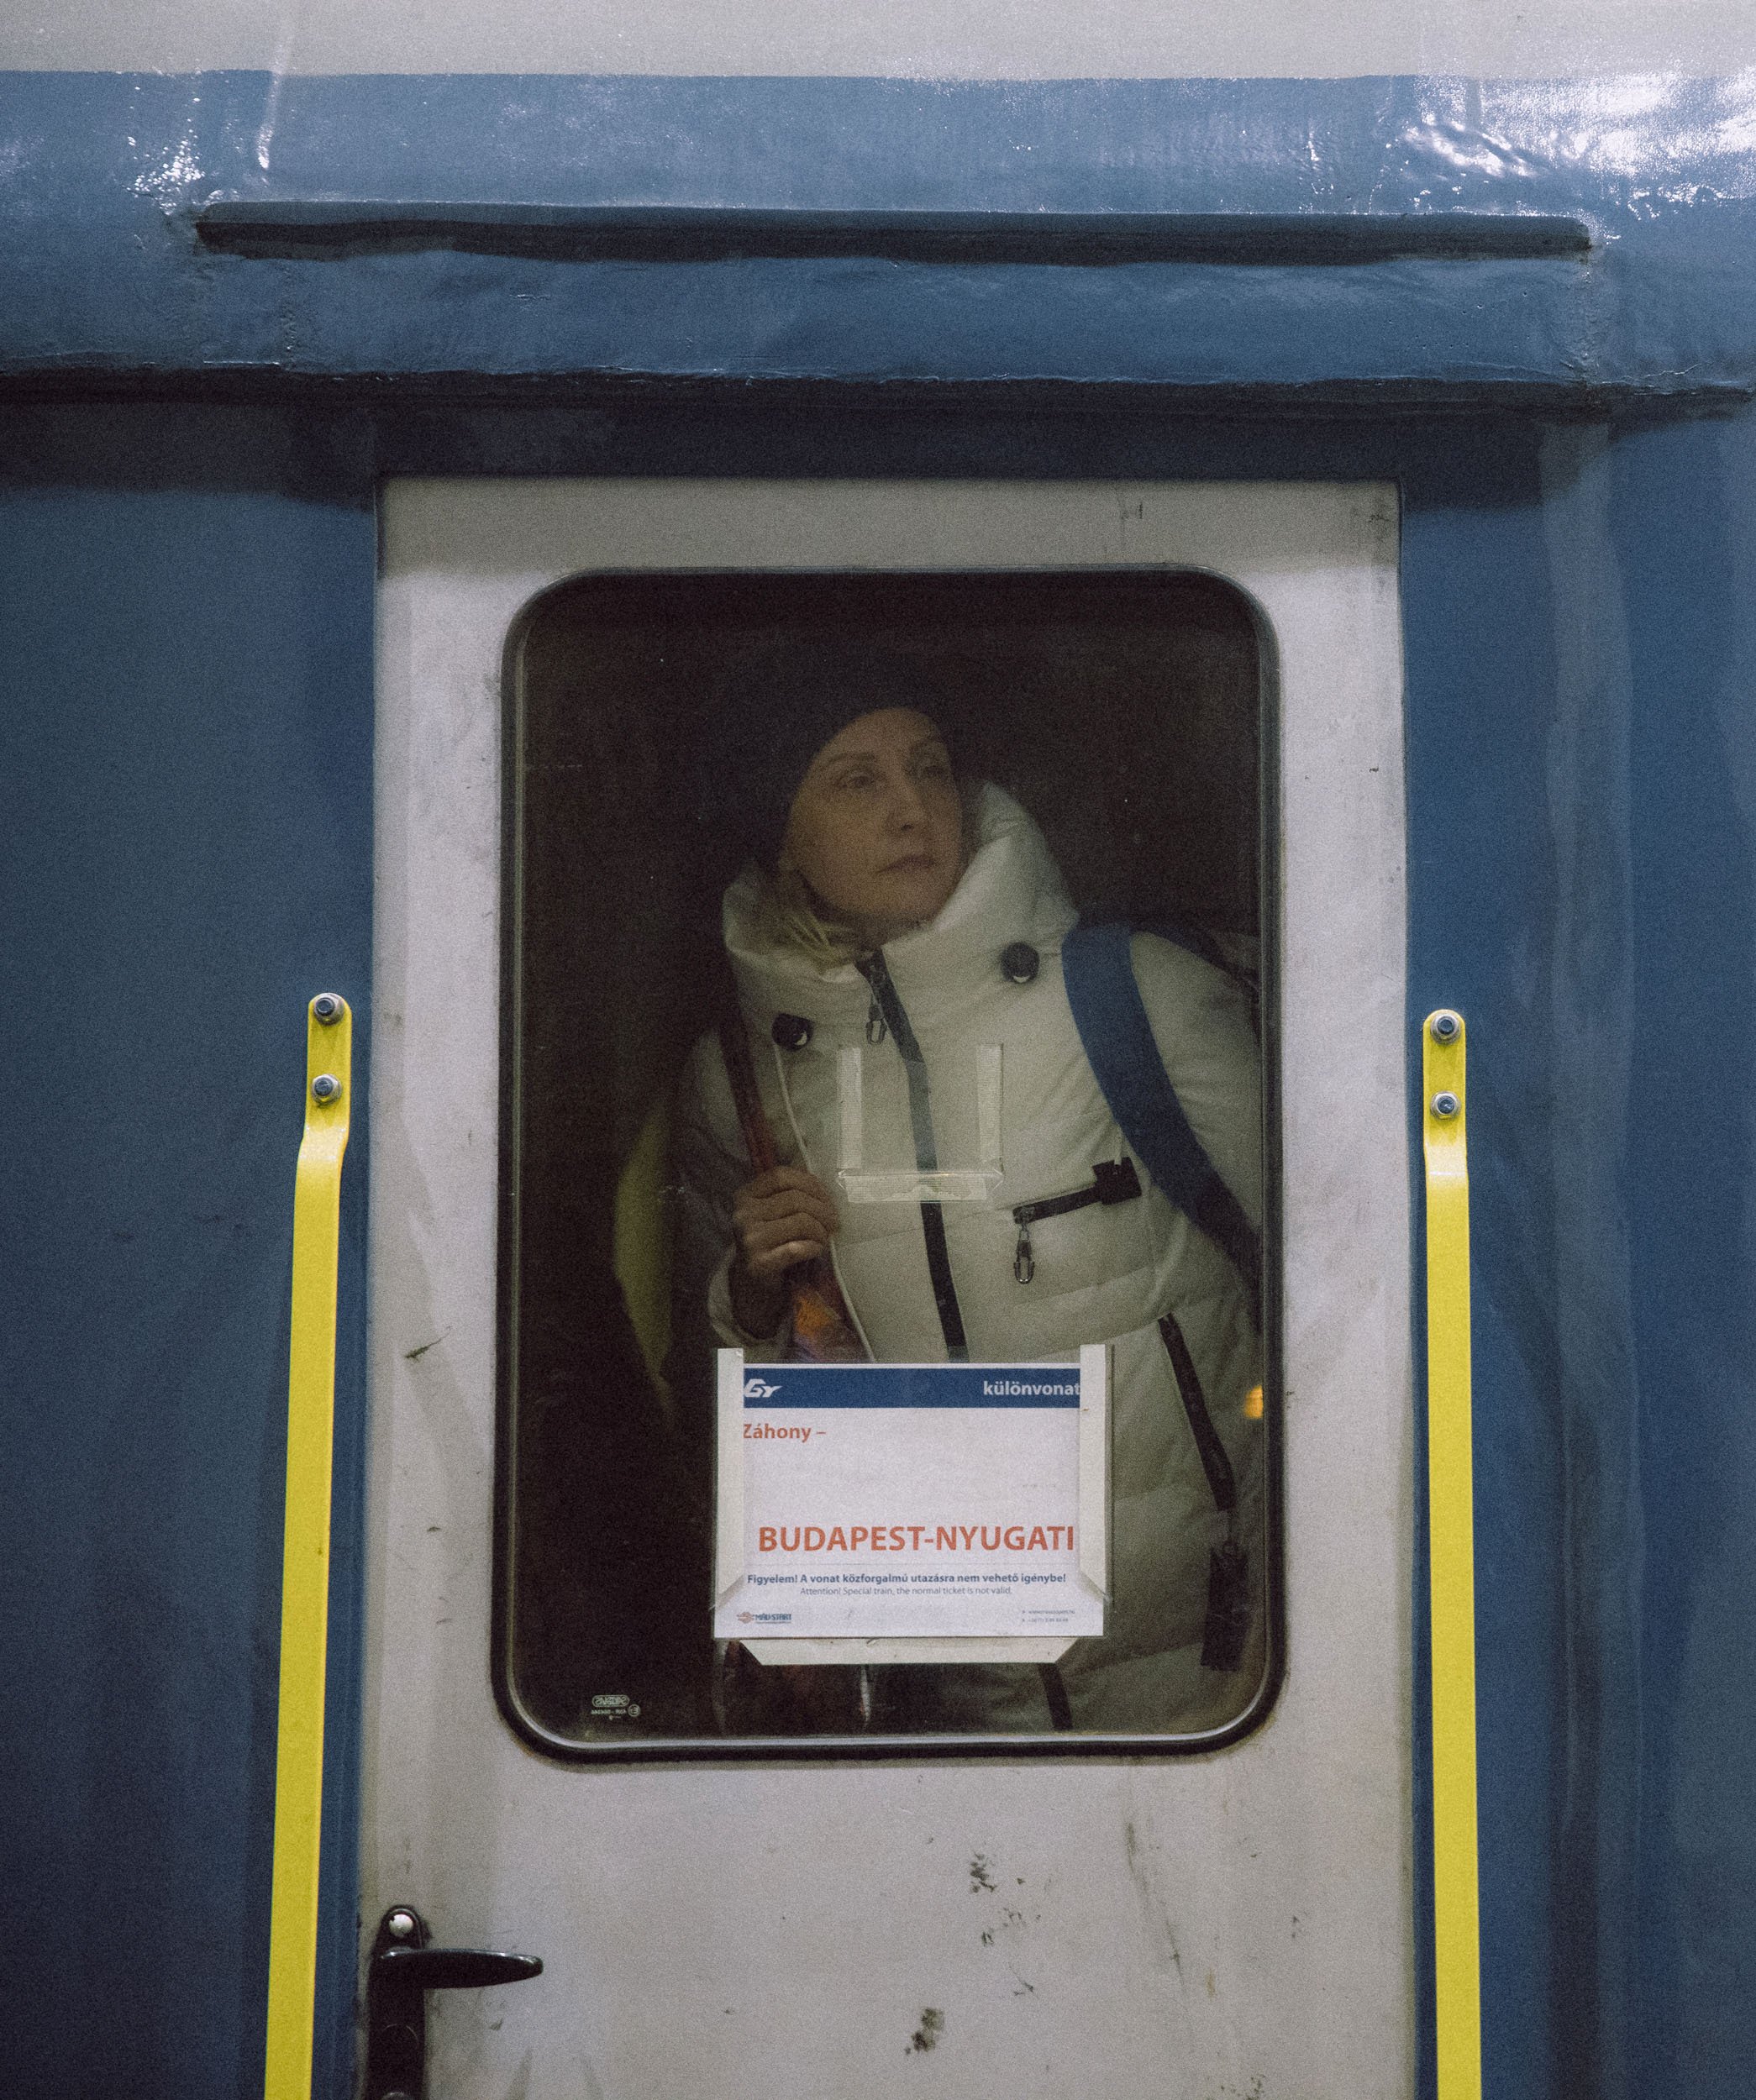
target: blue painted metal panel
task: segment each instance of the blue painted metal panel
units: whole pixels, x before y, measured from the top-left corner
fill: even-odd
[[[1038,377],[1234,386],[1633,386],[1673,393],[1756,382],[1756,276],[1724,264],[1756,239],[1756,209],[1741,148],[1756,93],[1747,81],[1648,82],[1617,97],[1594,83],[1471,83],[1421,81],[1008,83],[455,77],[292,78],[233,72],[192,77],[0,75],[0,137],[8,147],[0,281],[29,293],[0,302],[0,372],[192,369],[323,374],[634,373],[924,379]],[[207,201],[315,196],[547,205],[638,204],[855,210],[1433,214],[1446,209],[1580,215],[1600,237],[1590,259],[1228,268],[1199,263],[1031,269],[1003,281],[974,268],[857,259],[628,265],[414,247],[335,260],[247,258],[202,248],[192,215]]]
[[[1751,820],[1756,804],[1750,570],[1756,552],[1756,425],[1748,419],[1653,431],[1548,433],[1538,501],[1432,505],[1418,470],[1409,484],[1404,583],[1409,631],[1412,1018],[1447,999],[1470,1015],[1477,1263],[1478,1514],[1487,2085],[1492,2093],[1735,2095],[1746,2090],[1756,2048],[1752,1938],[1742,1908],[1756,1846],[1751,1735],[1756,1583],[1747,1515],[1756,1478],[1750,1298],[1755,973]]]
[[[1490,2092],[1548,2092],[1553,2074],[1553,1830],[1543,1767],[1554,1758],[1556,1490],[1553,1459],[1533,1462],[1527,1272],[1518,1252],[1530,1206],[1544,1186],[1512,1203],[1520,1236],[1509,1240],[1507,1126],[1515,1127],[1549,1057],[1546,1029],[1533,1032],[1500,974],[1478,958],[1501,958],[1540,894],[1547,869],[1531,795],[1544,777],[1540,755],[1554,654],[1533,438],[1449,473],[1440,461],[1406,488],[1403,507],[1403,613],[1410,713],[1411,1034],[1434,1006],[1458,1006],[1469,1018],[1470,1057],[1470,1214],[1475,1237],[1475,1422],[1477,1422],[1477,1698],[1480,1744],[1483,2072]],[[1422,2027],[1433,2017],[1422,1990]],[[1515,1494],[1506,1491],[1508,1473],[1520,1474]]]
[[[1632,709],[1628,831],[1635,940],[1628,1065],[1627,1177],[1632,1345],[1626,1376],[1637,1403],[1640,1763],[1629,1892],[1636,1931],[1636,1990],[1627,2032],[1632,2090],[1728,2094],[1748,2088],[1756,2052],[1756,1945],[1747,1895],[1756,1876],[1756,1297],[1752,1289],[1756,1157],[1756,427],[1650,432],[1620,450],[1612,497],[1628,627]]]
[[[304,1000],[331,985],[369,1014],[372,519],[357,502],[313,503],[231,486],[236,461],[283,451],[271,423],[212,418],[163,488],[15,487],[0,498],[0,675],[7,696],[8,818],[0,835],[11,1008],[0,1081],[8,1108],[0,1347],[8,1429],[0,1524],[12,1572],[2,1714],[8,1961],[5,2083],[31,2096],[234,2096],[260,2087],[293,1168],[302,1116]],[[322,2046],[331,2092],[351,1999],[359,1509],[364,1368],[364,1162],[355,1155],[344,1212],[329,1875],[344,1900],[329,1912]],[[68,460],[77,479],[101,479],[112,433],[88,423]]]
[[[1407,672],[1411,922],[1410,1030],[1441,1003],[1464,1010],[1471,1026],[1471,1204],[1475,1273],[1475,1425],[1485,2084],[1493,2095],[1596,2090],[1586,2075],[1602,2008],[1574,1968],[1595,1929],[1600,1818],[1560,1780],[1603,1756],[1604,1693],[1627,1688],[1569,1682],[1574,1627],[1596,1608],[1592,1586],[1608,1572],[1596,1559],[1581,1586],[1569,1579],[1569,1516],[1596,1507],[1597,1484],[1569,1465],[1569,1433],[1603,1394],[1580,1302],[1602,1287],[1600,1233],[1571,1195],[1621,1131],[1590,1131],[1567,1110],[1587,1019],[1573,1021],[1601,917],[1617,909],[1591,866],[1561,865],[1553,800],[1569,802],[1576,777],[1556,747],[1595,703],[1625,719],[1626,701],[1562,669],[1576,617],[1570,588],[1594,575],[1589,553],[1558,575],[1554,541],[1569,545],[1568,498],[1533,432],[1461,471],[1417,468],[1405,490],[1403,580]],[[1562,908],[1562,884],[1588,924],[1575,927]],[[1611,1758],[1606,1780],[1620,1784],[1632,1775]]]

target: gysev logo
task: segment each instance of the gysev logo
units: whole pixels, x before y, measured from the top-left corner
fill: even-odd
[[[778,1386],[752,1376],[745,1380],[743,1389],[743,1397],[747,1399],[765,1399],[774,1396],[781,1390]]]

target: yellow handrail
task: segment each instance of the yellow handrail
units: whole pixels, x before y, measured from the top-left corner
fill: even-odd
[[[323,1781],[340,1186],[351,1104],[351,1013],[344,1000],[322,994],[308,1008],[308,1060],[304,1126],[295,1187],[278,1730],[264,2100],[311,2100]]]
[[[1443,1008],[1427,1017],[1422,1029],[1423,1133],[1426,1197],[1427,1397],[1436,2037],[1438,2100],[1479,2100],[1481,2093],[1468,1162],[1465,1127],[1465,1041],[1462,1016]]]

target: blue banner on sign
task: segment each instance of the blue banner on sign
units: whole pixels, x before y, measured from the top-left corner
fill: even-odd
[[[747,1367],[743,1391],[745,1409],[810,1408],[1078,1408],[1081,1394],[1078,1367],[1065,1365],[974,1366],[961,1364],[902,1366],[797,1365],[788,1364]]]

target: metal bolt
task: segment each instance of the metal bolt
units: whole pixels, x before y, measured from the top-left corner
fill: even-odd
[[[404,1939],[413,1935],[416,1928],[416,1919],[409,1910],[398,1908],[391,1912],[385,1921],[386,1929],[392,1937]]]
[[[340,1016],[343,1003],[339,995],[325,993],[317,996],[312,1002],[312,1012],[319,1024],[326,1026],[333,1025]]]
[[[311,1084],[311,1090],[313,1099],[322,1104],[328,1104],[336,1100],[341,1093],[341,1083],[333,1075],[324,1074],[315,1076]]]
[[[1433,1015],[1431,1025],[1432,1034],[1437,1042],[1446,1043],[1454,1041],[1461,1031],[1461,1018],[1454,1012],[1446,1009]]]
[[[1442,1091],[1433,1097],[1431,1106],[1433,1114],[1442,1119],[1448,1119],[1457,1116],[1460,1105],[1456,1094],[1448,1091]]]

